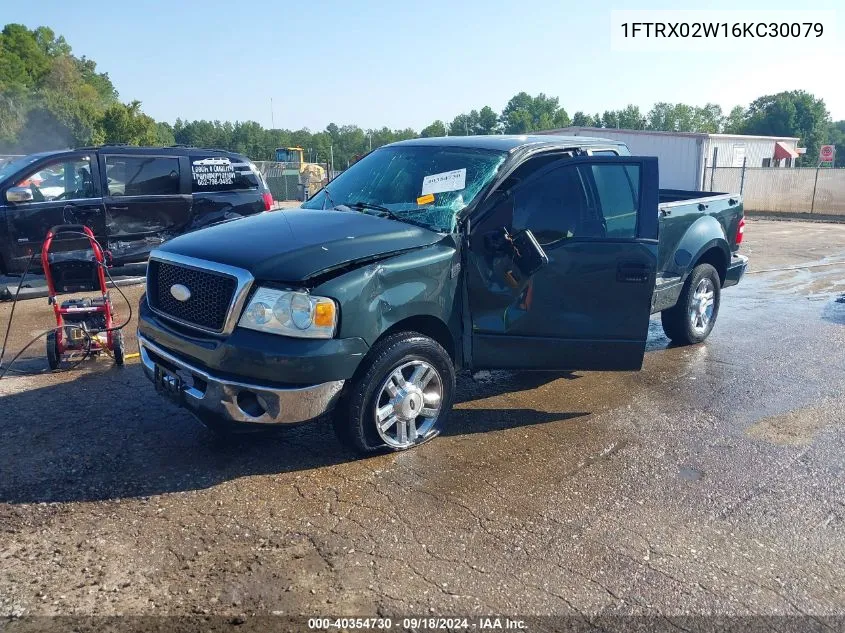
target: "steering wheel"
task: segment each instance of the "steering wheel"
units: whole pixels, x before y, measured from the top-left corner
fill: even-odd
[[[34,183],[30,182],[29,187],[33,197],[33,202],[41,202],[45,201],[45,197],[41,191]]]

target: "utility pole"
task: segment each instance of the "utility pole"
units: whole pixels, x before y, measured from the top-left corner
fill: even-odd
[[[369,144],[369,151],[372,151],[372,133],[370,132],[368,132]]]
[[[331,172],[330,177],[333,177],[334,170],[333,157],[333,145],[334,144],[330,145],[330,168]]]
[[[274,118],[273,98],[271,96],[270,99],[271,119],[271,129],[275,129]]]

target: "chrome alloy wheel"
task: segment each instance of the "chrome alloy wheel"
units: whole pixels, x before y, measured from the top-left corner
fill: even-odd
[[[423,360],[415,360],[406,363],[395,369],[381,385],[375,403],[374,418],[379,437],[390,447],[401,449],[410,447],[433,434],[440,414],[443,395],[443,385],[440,375],[433,366]]]
[[[706,331],[711,321],[713,316],[715,297],[715,288],[713,282],[710,278],[706,277],[700,280],[693,294],[689,308],[689,316],[692,329],[695,333],[700,335]]]

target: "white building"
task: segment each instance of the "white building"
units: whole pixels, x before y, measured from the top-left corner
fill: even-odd
[[[705,176],[705,168],[713,168],[714,151],[716,158],[716,167],[754,167],[791,167],[801,152],[797,146],[799,138],[699,133],[666,132],[584,127],[574,126],[544,131],[538,134],[549,134],[598,137],[624,141],[633,155],[654,156],[659,157],[660,188],[671,189],[700,190]]]

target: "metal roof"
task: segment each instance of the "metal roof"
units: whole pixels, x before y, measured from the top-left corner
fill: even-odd
[[[530,146],[567,147],[581,147],[591,145],[619,145],[623,143],[618,140],[578,136],[538,135],[480,135],[476,136],[453,136],[420,138],[400,141],[387,146],[443,146],[493,150],[510,152],[516,149]]]
[[[576,135],[582,132],[615,133],[642,135],[662,136],[708,138],[727,138],[752,140],[791,141],[799,141],[800,137],[777,136],[745,135],[699,132],[684,132],[653,130],[640,130],[621,128],[599,128],[579,126],[570,126],[536,133],[541,137],[548,135],[555,136],[562,134]],[[586,137],[574,136],[577,138],[588,138]]]

